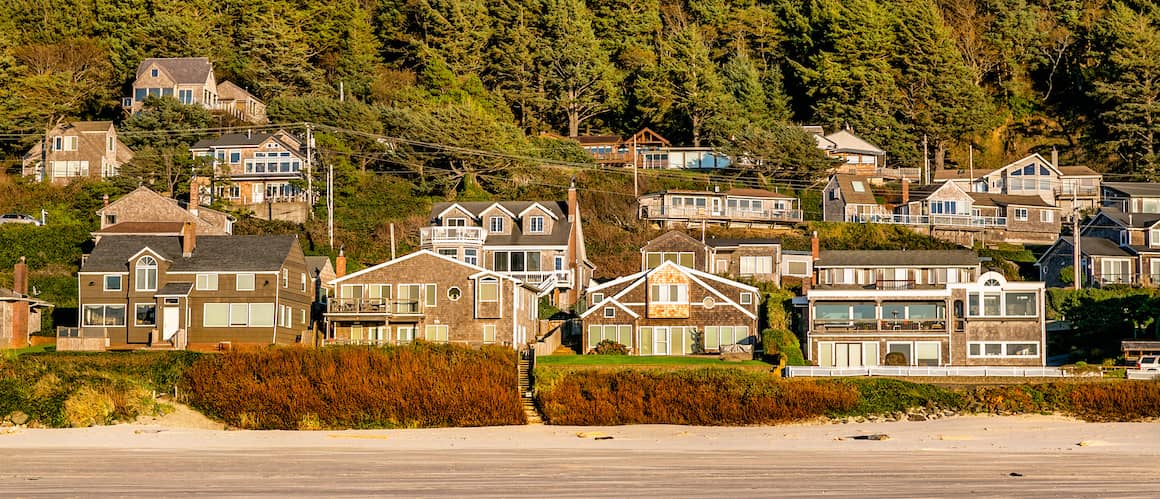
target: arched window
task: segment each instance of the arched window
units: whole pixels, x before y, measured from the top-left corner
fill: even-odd
[[[135,289],[138,291],[157,291],[158,268],[156,260],[149,256],[144,256],[137,261],[135,272]]]
[[[1000,286],[1000,282],[996,279],[992,278],[990,279],[989,279],[984,282],[984,286],[991,287],[996,287]]]

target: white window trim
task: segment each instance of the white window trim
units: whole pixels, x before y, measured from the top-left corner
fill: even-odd
[[[490,216],[488,220],[488,228],[489,232],[498,233],[503,233],[505,228],[504,225],[504,217],[500,216]]]
[[[980,341],[978,342],[968,342],[967,354],[968,358],[1000,358],[1031,359],[1042,357],[1042,346],[1040,342],[1036,341]],[[1036,345],[1036,355],[1007,355],[1007,345],[1021,345],[1023,344],[1032,344]],[[1003,353],[999,355],[991,355],[985,354],[987,344],[999,344]],[[980,345],[979,350],[980,354],[974,355],[970,353],[972,345]]]
[[[603,312],[603,317],[606,318],[614,318],[615,316],[615,307],[604,307]]]
[[[123,304],[86,303],[80,306],[80,311],[81,315],[80,319],[84,327],[102,327],[106,328],[111,327],[125,327],[129,322],[129,318],[127,315],[123,315],[123,324],[117,325],[93,324],[85,322],[85,307],[102,307],[105,311],[109,308],[120,308],[127,314],[128,307]]]
[[[157,327],[157,320],[156,316],[157,312],[157,307],[156,303],[135,303],[133,309],[133,323],[134,327]],[[154,322],[151,324],[142,323],[138,322],[137,317],[137,309],[143,306],[152,306],[154,309]]]
[[[196,274],[195,281],[195,289],[199,291],[218,291],[218,274],[203,274]],[[206,286],[202,286],[202,279],[206,278]],[[212,286],[209,284],[212,279]]]
[[[119,274],[107,274],[102,276],[103,290],[107,292],[110,291],[123,291],[124,287],[123,284],[124,276]],[[116,288],[111,288],[108,286],[109,282],[109,278],[116,277],[118,284]]]
[[[545,217],[541,216],[533,216],[529,218],[529,233],[544,233],[545,229],[544,220]],[[539,226],[538,230],[536,227],[538,220]]]
[[[753,294],[750,292],[742,292],[739,299],[739,303],[743,305],[749,305],[753,303]]]
[[[235,291],[254,291],[256,287],[256,275],[252,273],[237,273],[235,279]],[[248,275],[252,281],[252,284],[247,288],[242,288],[241,277],[247,275]]]

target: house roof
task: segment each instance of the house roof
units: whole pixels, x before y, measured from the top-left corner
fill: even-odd
[[[204,83],[212,71],[212,64],[207,57],[188,57],[186,58],[146,58],[140,64],[137,71],[137,75],[139,79],[151,64],[155,64],[165,71],[177,84],[190,83]]]
[[[1147,182],[1103,182],[1102,185],[1107,188],[1109,188],[1129,196],[1154,197],[1160,197],[1160,184]]]
[[[623,296],[633,289],[646,282],[649,275],[666,269],[673,268],[682,273],[686,274],[690,279],[747,316],[756,319],[756,315],[746,309],[734,300],[724,295],[708,283],[710,281],[755,293],[759,290],[752,286],[694,269],[681,266],[670,260],[666,260],[657,267],[612,280],[589,288],[587,292],[604,291],[608,296],[581,314],[581,318],[586,317],[595,311],[603,307],[614,303],[631,313],[627,307],[619,302],[619,298]],[[615,295],[606,291],[621,284],[628,284],[623,288],[617,289]]]
[[[793,199],[795,197],[784,194],[763,189],[751,188],[735,188],[725,191],[725,194],[729,196],[754,197]]]
[[[1132,254],[1114,242],[1104,238],[1098,237],[1089,237],[1085,236],[1081,238],[1081,245],[1080,249],[1082,253],[1091,256],[1102,256],[1129,257],[1133,256]],[[1072,245],[1072,237],[1068,236],[1063,236],[1059,239],[1069,245]]]
[[[943,169],[933,171],[934,177],[934,181],[940,181],[964,179],[968,180],[978,178],[989,174],[995,171],[995,169],[991,169],[975,168],[973,171],[969,170]],[[970,173],[974,174],[973,178]]]
[[[810,134],[818,136],[824,136],[824,128],[820,125],[801,125],[802,130]]]
[[[617,135],[585,135],[581,136],[573,137],[573,139],[579,142],[583,145],[602,144],[616,144],[621,141],[621,137]]]
[[[458,206],[477,219],[489,208],[495,205],[513,214],[522,213],[530,207],[537,204],[545,209],[556,218],[556,222],[552,224],[552,231],[547,234],[525,234],[519,224],[514,224],[509,234],[489,234],[486,241],[487,245],[567,245],[572,223],[567,218],[567,201],[506,201],[496,202],[486,201],[484,202],[447,202],[435,203],[432,208],[431,215],[432,220],[438,218],[451,207]]]
[[[19,294],[10,289],[0,287],[0,302],[16,302],[20,301],[25,302],[29,302],[32,306],[51,307],[51,304],[42,300],[26,295]]]
[[[309,274],[313,277],[315,271],[320,271],[324,269],[328,266],[333,266],[329,257],[324,255],[320,256],[306,256],[305,259],[306,266]]]
[[[183,221],[196,221],[199,225],[199,233],[204,233],[208,230],[225,233],[227,222],[233,220],[231,216],[222,212],[203,206],[198,206],[198,216],[194,215],[188,211],[186,204],[174,199],[166,197],[144,186],[139,187],[112,202],[107,206],[97,211],[98,216],[104,216],[107,209],[123,203],[147,203],[151,200],[158,202],[171,203],[173,208],[164,213],[150,212],[149,216],[160,216],[168,218],[175,215]]]
[[[155,293],[156,296],[187,296],[193,288],[193,282],[169,282]]]
[[[252,94],[243,88],[229,81],[222,81],[217,84],[218,100],[250,100],[261,101]]]
[[[837,174],[834,178],[847,204],[858,204],[877,205],[878,203],[875,197],[868,178],[860,176],[844,174]],[[859,181],[863,187],[862,191],[858,191],[854,189],[854,184]]]
[[[847,152],[857,152],[875,155],[884,155],[885,151],[855,135],[849,130],[843,129],[825,136],[825,138],[835,144],[834,151]]]
[[[887,266],[893,267],[902,266],[975,266],[979,264],[980,260],[977,254],[970,250],[827,250],[820,252],[819,259],[814,263],[814,267],[854,267]]]
[[[190,149],[202,149],[214,147],[255,147],[272,138],[281,144],[282,146],[291,151],[297,151],[299,146],[288,142],[282,138],[284,132],[279,130],[272,132],[256,131],[224,134],[218,137],[202,139],[194,144]]]
[[[183,222],[122,222],[103,228],[93,234],[104,235],[179,235],[183,227]]]
[[[1097,172],[1086,166],[1060,166],[1056,168],[1065,176],[1100,176],[1102,173]]]
[[[1097,216],[1102,215],[1127,228],[1148,228],[1156,224],[1160,219],[1160,214],[1132,213],[1126,213],[1118,209],[1109,207],[1105,207],[1100,209]]]
[[[991,193],[986,193],[970,192],[969,194],[974,201],[974,204],[984,206],[992,206],[1003,207],[1011,205],[1041,207],[1054,207],[1039,196],[1031,195],[1011,195]]]
[[[94,132],[103,133],[108,131],[113,125],[113,121],[72,121],[64,124],[59,128],[64,129],[73,128],[80,132]]]
[[[285,235],[263,236],[231,236],[197,235],[193,255],[187,258],[182,256],[182,242],[179,236],[127,236],[102,238],[96,245],[82,267],[81,272],[125,272],[130,258],[146,249],[171,262],[170,272],[216,271],[221,272],[246,272],[277,271],[298,242],[295,236]]]
[[[779,245],[781,240],[773,238],[718,238],[714,237],[706,239],[705,244],[714,248],[731,247],[746,245]]]

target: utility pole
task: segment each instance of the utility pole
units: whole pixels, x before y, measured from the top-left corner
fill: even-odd
[[[312,218],[315,198],[312,185],[313,143],[312,126],[309,122],[305,124],[306,130],[306,168],[307,190],[307,198],[309,206],[308,211],[308,217]]]
[[[396,257],[395,234],[395,224],[390,222],[390,242],[391,258],[393,261]]]
[[[333,214],[334,210],[333,189],[333,166],[331,162],[328,162],[327,167],[327,203],[328,233],[329,245],[332,251],[333,250],[334,244],[334,221]]]
[[[1078,207],[1076,203],[1076,194],[1073,188],[1073,289],[1077,290],[1081,288],[1081,242]]]
[[[639,198],[638,175],[638,152],[637,148],[636,135],[633,135],[632,142],[633,168],[633,174],[634,196]]]
[[[969,148],[969,170],[970,192],[975,192],[975,183],[973,173],[973,144],[968,144]]]
[[[925,133],[923,136],[923,144],[924,166],[924,185],[930,185],[930,166],[928,150],[928,139]]]

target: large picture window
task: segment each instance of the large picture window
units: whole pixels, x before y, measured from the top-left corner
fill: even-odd
[[[744,276],[764,274],[773,274],[773,260],[772,256],[742,256],[740,259],[740,274]]]
[[[125,305],[85,305],[83,310],[84,320],[83,322],[85,326],[102,327],[121,326],[125,326]]]

